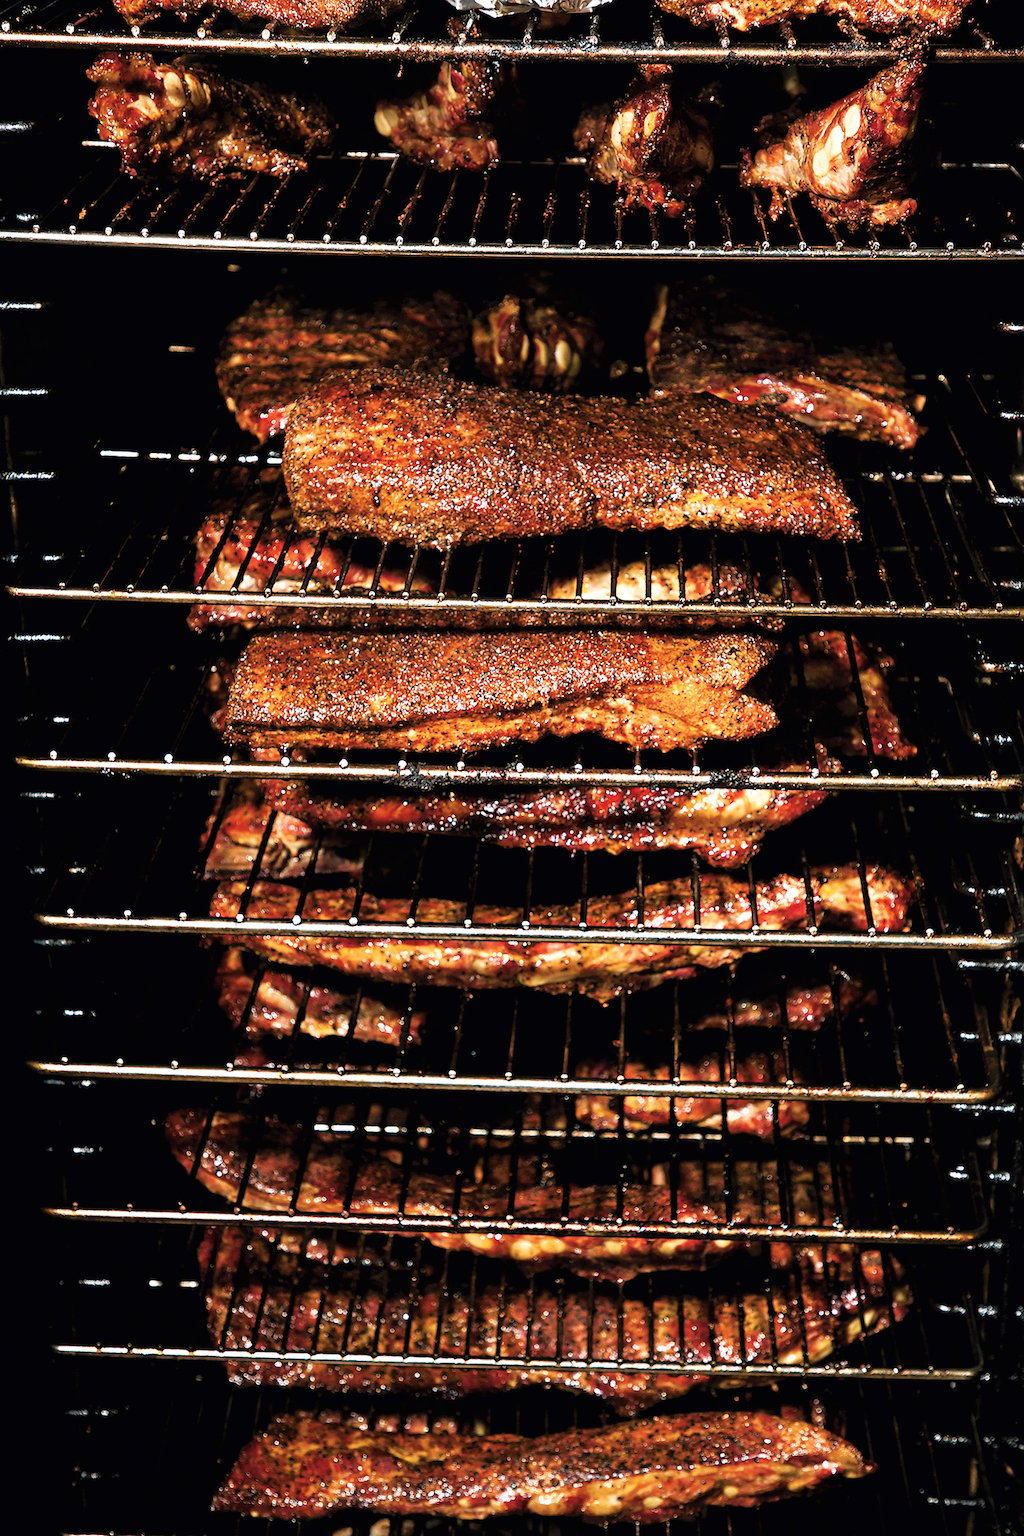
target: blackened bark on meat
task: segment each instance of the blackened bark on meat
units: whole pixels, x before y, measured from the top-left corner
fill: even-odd
[[[911,151],[921,102],[924,61],[915,58],[898,62],[840,101],[797,119],[791,126],[771,119],[760,126],[761,147],[742,158],[741,179],[743,185],[771,189],[770,217],[777,218],[783,210],[785,194],[808,192],[814,206],[829,224],[878,227],[907,221],[915,212],[918,204],[907,192],[914,173]]]
[[[373,119],[378,133],[390,141],[407,158],[446,171],[459,169],[482,170],[500,157],[495,125],[483,115],[491,108],[504,79],[503,66],[489,62],[466,61],[442,64],[437,80],[427,89],[405,98],[380,100]]]
[[[223,11],[243,21],[277,22],[285,27],[306,30],[344,29],[360,24],[370,26],[381,23],[404,4],[406,0],[213,0],[212,6],[209,0],[114,0],[115,7],[131,23],[142,23],[170,11],[185,19],[200,16],[212,9]]]
[[[682,101],[673,89],[671,68],[653,65],[643,72],[623,99],[611,107],[587,108],[577,125],[574,136],[576,147],[589,155],[588,172],[595,180],[615,186],[624,206],[638,205],[674,218],[683,216],[715,162],[709,122],[693,105]]]
[[[88,78],[97,88],[88,106],[102,139],[113,142],[120,149],[122,169],[129,175],[195,176],[216,179],[260,172],[279,177],[308,169],[308,157],[330,148],[337,126],[325,106],[314,98],[278,92],[264,85],[240,83],[208,68],[201,60],[180,58],[166,64],[145,53],[111,53],[102,56],[87,70]]]
[[[858,1478],[872,1470],[851,1444],[804,1422],[757,1413],[689,1414],[528,1439],[517,1435],[387,1435],[348,1430],[313,1412],[281,1416],[245,1447],[214,1501],[214,1508],[250,1514],[308,1518],[350,1508],[368,1508],[379,1514],[418,1514],[473,1519],[524,1512],[648,1523],[697,1512],[708,1505],[750,1506],[816,1486],[835,1476]]]
[[[768,404],[822,433],[838,432],[911,450],[921,433],[913,412],[922,402],[910,398],[905,370],[890,342],[861,343],[855,346],[817,340],[806,331],[754,309],[712,281],[660,288],[646,339],[648,371],[656,398],[707,392],[738,405]]]

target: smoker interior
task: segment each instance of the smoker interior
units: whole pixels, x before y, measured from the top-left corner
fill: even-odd
[[[328,1401],[310,1389],[227,1385],[228,1367],[325,1356],[317,1340],[291,1333],[296,1296],[308,1281],[344,1308],[376,1286],[412,1314],[432,1286],[451,1296],[449,1319],[429,1348],[367,1349],[341,1327],[328,1358],[499,1371],[537,1359],[568,1376],[579,1358],[528,1333],[521,1356],[472,1338],[469,1298],[496,1287],[508,1303],[542,1294],[651,1315],[664,1284],[724,1316],[777,1285],[766,1244],[848,1243],[862,1320],[866,1254],[880,1243],[890,1292],[898,1264],[916,1299],[906,1318],[815,1359],[805,1337],[790,1359],[773,1333],[759,1362],[736,1366],[723,1353],[679,1367],[694,1389],[665,1412],[747,1403],[818,1415],[878,1464],[873,1478],[758,1511],[711,1510],[696,1523],[709,1533],[835,1528],[1006,1534],[1016,1528],[1013,1359],[1020,1356],[1020,1275],[1011,1248],[1020,1213],[1020,1041],[1013,985],[1023,925],[1016,844],[1024,741],[1013,661],[1021,591],[1019,294],[1020,182],[1020,149],[1006,92],[1016,82],[1019,20],[993,1],[939,56],[935,93],[941,154],[923,240],[845,246],[790,217],[772,228],[725,183],[682,237],[585,193],[582,167],[527,154],[479,187],[435,182],[376,150],[357,96],[347,148],[302,185],[159,194],[127,186],[92,137],[80,75],[110,19],[61,7],[24,7],[0,23],[12,43],[63,42],[45,54],[7,50],[9,141],[0,235],[9,240],[3,366],[15,542],[11,557],[19,811],[12,838],[23,863],[24,948],[34,1069],[23,1096],[33,1146],[30,1234],[48,1321],[28,1350],[58,1469],[39,1499],[60,1532],[218,1533],[249,1522],[208,1512],[211,1494],[242,1444],[278,1412]],[[912,928],[903,936],[828,934],[813,919],[727,970],[602,1007],[589,999],[394,987],[387,997],[406,1022],[396,1055],[348,1041],[310,1053],[296,1032],[268,1065],[246,1064],[210,993],[218,949],[202,862],[221,777],[252,774],[244,753],[223,753],[203,710],[204,683],[228,640],[184,625],[197,591],[188,544],[210,498],[235,468],[252,478],[271,461],[225,423],[212,380],[213,353],[225,323],[284,277],[313,296],[364,298],[400,287],[446,286],[482,302],[522,274],[506,253],[572,258],[572,283],[621,295],[619,353],[629,362],[661,256],[716,256],[730,277],[803,302],[819,322],[836,306],[865,314],[928,385],[927,435],[910,465],[840,447],[835,457],[867,519],[868,538],[848,556],[787,541],[721,540],[564,550],[567,563],[710,559],[778,577],[791,634],[829,621],[894,653],[893,700],[919,755],[907,763],[844,759],[829,804],[769,841],[754,873],[884,855],[915,880]],[[314,1222],[300,1208],[301,1179],[270,1214],[216,1196],[168,1154],[163,1119],[181,1107],[246,1109],[256,1130],[276,1117],[346,1142],[357,1165],[385,1156],[404,1175],[453,1176],[452,1230],[531,1233],[521,1197],[538,1162],[561,1202],[556,1230],[629,1235],[626,1190],[663,1187],[664,1169],[696,1168],[748,1250],[711,1273],[617,1281],[528,1273],[508,1260],[441,1251],[408,1201],[372,1220],[344,1208]],[[459,899],[472,932],[475,902],[499,898],[542,927],[544,903],[576,903],[585,924],[587,896],[680,873],[699,889],[703,866],[689,856],[532,855],[436,838],[377,836],[358,888],[407,895],[413,929],[421,894]],[[668,765],[588,743],[454,762],[361,754],[310,769],[347,792],[433,781],[542,783],[560,775],[731,784],[761,768],[757,749],[682,755]],[[878,1001],[804,1039],[783,1026],[769,1034],[783,1066],[757,1093],[771,1105],[771,1134],[762,1142],[729,1133],[724,1106],[751,1096],[737,1081],[736,992],[812,979],[834,989],[858,969]],[[313,1262],[285,1274],[282,1331],[267,1339],[207,1327],[199,1241],[236,1226],[273,1244],[325,1240],[342,1258],[329,1277]],[[621,81],[638,44],[713,74],[721,57],[774,65],[794,52],[786,36],[689,40],[622,7],[578,24],[555,72],[596,46],[590,87]],[[543,617],[548,552],[524,545],[434,571],[454,612]],[[595,1397],[523,1388],[452,1402],[402,1398],[401,1413],[528,1433],[608,1420]],[[250,77],[297,67],[258,35],[220,22],[207,29],[161,22],[153,46],[217,48]],[[672,1074],[643,1088],[669,1107],[664,1125],[628,1130],[622,1076],[637,1044],[660,1048]],[[690,1008],[720,1012],[709,1079],[692,1082]],[[566,601],[563,623],[675,618],[611,593],[590,616]],[[316,1529],[437,1533],[452,1521],[345,1515]],[[406,621],[402,597],[340,598],[358,623]],[[396,78],[386,41],[360,60],[366,100]],[[813,708],[802,700],[796,782],[811,782],[818,734]],[[401,20],[423,59],[440,56],[435,18]],[[822,64],[835,32],[800,28],[795,57]],[[577,1216],[574,1190],[597,1179],[608,1193],[603,1215]],[[489,1178],[505,1200],[499,1216],[473,1214],[472,1184]],[[800,1082],[811,1102],[808,1124],[786,1136],[780,1121]],[[709,1104],[710,1124],[680,1124],[673,1104],[684,1095]],[[312,40],[310,68],[330,90],[332,41]],[[856,38],[842,42],[842,67],[888,56]],[[796,1220],[793,1194],[810,1172],[816,1219]],[[613,1126],[596,1131],[583,1112],[602,1089]],[[37,83],[44,65],[63,112],[41,111]],[[353,1391],[344,1406],[374,1421],[384,1405]],[[771,89],[767,72],[737,72],[752,98]],[[311,250],[360,253],[343,267],[303,258]],[[763,1199],[752,1211],[738,1197],[751,1167]],[[811,595],[814,614],[794,614],[793,581]],[[603,1083],[578,1070],[594,1056],[610,1064]],[[979,266],[941,265],[939,255],[996,258]],[[354,551],[374,570],[395,551]],[[839,258],[809,284],[809,261]],[[405,552],[410,578],[431,556]],[[507,48],[535,46],[520,24]],[[978,110],[953,114],[961,91]],[[591,1340],[584,1362],[608,1363]]]

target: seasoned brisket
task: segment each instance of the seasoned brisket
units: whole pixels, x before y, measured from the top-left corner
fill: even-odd
[[[544,536],[596,526],[647,529],[691,526],[856,539],[856,512],[812,435],[783,417],[729,405],[706,395],[661,402],[567,396],[555,399],[454,380],[446,376],[368,368],[330,373],[297,402],[289,418],[284,458],[286,484],[299,526],[440,546],[504,537]]]
[[[666,638],[614,632],[431,632],[343,635],[320,631],[258,634],[247,645],[230,690],[225,737],[253,748],[377,747],[419,751],[473,751],[504,743],[593,731],[628,746],[662,751],[691,747],[711,739],[745,739],[777,724],[774,709],[745,690],[776,649],[769,639],[733,633]]]
[[[214,1501],[214,1509],[285,1518],[306,1518],[362,1507],[380,1514],[415,1514],[470,1519],[521,1513],[649,1523],[695,1513],[709,1505],[750,1506],[811,1488],[833,1476],[861,1477],[872,1469],[850,1443],[806,1423],[759,1413],[700,1413],[530,1438],[514,1435],[373,1434],[343,1428],[328,1416],[307,1411],[279,1417],[245,1447]]]
[[[813,205],[829,224],[843,223],[854,229],[865,224],[875,227],[904,222],[916,212],[917,204],[907,191],[914,172],[910,152],[918,119],[925,63],[920,58],[912,58],[895,64],[843,99],[789,123],[772,119],[761,125],[759,149],[742,157],[741,178],[743,185],[771,189],[770,218],[782,214],[786,194],[808,192]]]
[[[740,31],[786,20],[818,15],[835,16],[870,30],[884,32],[911,30],[927,35],[947,33],[959,24],[968,0],[657,0],[662,9],[695,22],[724,22]]]
[[[96,88],[88,109],[97,120],[99,136],[118,145],[122,170],[131,175],[197,176],[212,179],[262,172],[279,178],[308,168],[308,158],[330,148],[337,127],[326,107],[315,98],[277,91],[264,84],[245,84],[210,68],[200,59],[183,57],[164,64],[145,52],[102,54],[86,73]]]
[[[911,450],[921,433],[913,412],[923,402],[909,397],[905,371],[889,341],[857,346],[817,342],[807,332],[782,323],[737,301],[716,283],[661,286],[646,339],[648,371],[656,397],[674,397],[704,391],[741,406],[765,402],[821,433],[838,432]]]
[[[469,311],[449,294],[440,291],[428,299],[380,300],[369,309],[308,307],[287,293],[275,293],[257,302],[229,325],[221,344],[216,369],[218,385],[226,404],[242,428],[255,434],[262,442],[284,431],[293,402],[329,371],[374,365],[401,368],[444,369],[461,358],[468,348]]]
[[[433,937],[429,924],[464,926],[465,903],[424,897],[415,908],[420,931],[401,938],[375,936],[373,923],[406,924],[411,913],[408,900],[362,895],[358,927],[318,935],[319,923],[348,924],[355,910],[352,890],[301,888],[259,881],[249,893],[242,882],[225,883],[213,894],[211,916],[233,922],[245,913],[236,938],[247,947],[279,963],[322,964],[341,973],[388,981],[483,988],[521,986],[556,992],[579,991],[607,1003],[626,991],[643,990],[673,979],[692,977],[700,967],[718,968],[757,951],[758,944],[707,944],[706,935],[731,933],[756,939],[752,898],[756,901],[758,932],[804,930],[809,920],[808,889],[814,900],[814,923],[832,930],[899,932],[906,928],[914,889],[909,880],[879,866],[868,866],[864,875],[872,912],[866,914],[859,869],[847,866],[791,875],[779,875],[751,886],[746,878],[717,875],[702,876],[698,929],[691,881],[651,884],[646,888],[643,915],[645,933],[669,928],[685,932],[660,942],[612,942],[593,936],[606,926],[636,929],[640,920],[636,892],[591,898],[587,913],[588,932],[577,941],[543,939],[546,925],[580,929],[580,906],[532,908],[530,937],[483,940]],[[477,905],[473,922],[522,928],[522,908]],[[252,920],[288,926],[282,933],[254,932]],[[302,926],[293,924],[301,910]]]

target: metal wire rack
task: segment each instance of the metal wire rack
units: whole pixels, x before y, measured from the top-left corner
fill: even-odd
[[[68,1362],[68,1508],[60,1529],[72,1536],[97,1530],[163,1536],[185,1528],[244,1533],[250,1520],[207,1514],[212,1493],[244,1443],[275,1413],[309,1405],[291,1393],[228,1393],[220,1386],[218,1366],[185,1365],[180,1370],[157,1363]],[[719,1510],[664,1527],[673,1536],[686,1529],[702,1536],[775,1536],[827,1527],[845,1536],[870,1528],[894,1536],[910,1527],[929,1536],[1009,1536],[1013,1526],[1000,1520],[975,1409],[956,1388],[910,1384],[895,1390],[852,1383],[830,1389],[828,1411],[823,1411],[810,1383],[803,1391],[794,1383],[788,1400],[796,1410],[847,1436],[879,1469],[869,1478],[759,1511]],[[354,1398],[350,1405],[354,1425],[376,1428],[404,1426],[534,1434],[595,1422],[593,1407],[582,1401],[572,1412],[550,1394],[516,1392],[466,1404],[424,1409],[400,1398],[390,1412]],[[407,1518],[376,1521],[371,1513],[345,1512],[345,1528],[364,1536],[374,1527],[387,1536],[451,1536],[462,1527],[453,1522]],[[526,1536],[565,1536],[575,1525],[528,1516],[516,1520]],[[335,1519],[301,1523],[315,1536],[339,1528]],[[755,1393],[750,1404],[778,1413],[778,1396],[761,1401]]]
[[[656,1245],[667,1241],[678,1269],[680,1234],[695,1245],[714,1242],[718,1259],[741,1256],[750,1242],[964,1247],[985,1233],[988,1211],[976,1153],[919,1120],[916,1134],[897,1134],[880,1109],[862,1108],[853,1129],[843,1114],[825,1111],[822,1129],[761,1142],[670,1125],[631,1138],[568,1121],[557,1103],[511,1113],[500,1102],[438,1095],[324,1104],[308,1096],[298,1111],[295,1092],[266,1093],[248,1105],[227,1093],[217,1106],[188,1112],[175,1133],[181,1169],[165,1150],[166,1169],[157,1176],[142,1114],[126,1115],[115,1084],[97,1084],[87,1102],[94,1115],[104,1102],[121,1106],[116,1126],[77,1120],[84,1103],[72,1104],[52,1152],[50,1213],[76,1223],[242,1226],[256,1233],[280,1231],[286,1247],[322,1257],[326,1246],[353,1233],[426,1234],[430,1246],[534,1262],[553,1240],[570,1251],[562,1266],[605,1274],[660,1261]],[[163,1139],[160,1114],[149,1138]],[[208,1188],[215,1167],[221,1196]]]
[[[71,507],[60,494],[60,475],[47,454],[17,457],[10,471],[20,499],[23,534],[9,584],[15,596],[131,604],[195,605],[207,621],[297,616],[339,623],[372,610],[388,622],[438,621],[581,623],[745,618],[921,618],[996,619],[1024,615],[1024,543],[1019,526],[1020,492],[1006,474],[1005,407],[992,376],[971,373],[915,377],[912,389],[927,396],[926,436],[905,463],[867,445],[835,442],[830,447],[860,513],[864,535],[860,544],[831,546],[819,540],[702,534],[567,536],[553,540],[502,541],[447,553],[364,540],[321,538],[301,571],[286,549],[270,560],[264,546],[270,532],[280,538],[284,502],[277,450],[242,447],[240,435],[218,427],[207,441],[139,447],[105,436],[89,449],[80,473],[96,515],[86,518],[78,495]],[[172,339],[163,358],[170,396],[201,399],[209,383],[210,360]],[[708,596],[666,596],[687,569],[703,567],[711,573]],[[211,508],[208,558],[197,561],[192,545],[204,505]]]
[[[193,185],[156,186],[121,175],[114,146],[68,136],[60,153],[34,146],[30,130],[17,143],[18,157],[39,155],[40,173],[10,195],[0,215],[0,241],[242,251],[419,255],[532,256],[555,258],[653,256],[671,259],[891,259],[998,260],[1021,257],[1024,234],[1024,180],[1017,160],[943,164],[913,227],[854,239],[838,235],[813,211],[789,200],[784,216],[773,225],[757,192],[741,189],[734,167],[723,164],[690,217],[670,221],[642,210],[623,210],[611,188],[592,182],[581,160],[500,161],[483,172],[431,172],[391,152],[360,150],[318,158],[310,171],[269,187],[261,175],[197,192]]]
[[[160,1233],[152,1255],[132,1253],[123,1267],[72,1256],[61,1289],[68,1313],[55,1347],[59,1355],[223,1362],[232,1384],[356,1391],[415,1390],[414,1372],[428,1389],[432,1378],[459,1396],[517,1385],[528,1370],[572,1391],[588,1390],[580,1371],[594,1374],[593,1389],[603,1398],[599,1377],[615,1373],[604,1389],[612,1397],[647,1391],[670,1398],[702,1385],[736,1385],[803,1375],[834,1380],[969,1380],[982,1364],[974,1300],[947,1277],[935,1298],[922,1265],[896,1263],[889,1254],[836,1248],[774,1267],[755,1255],[712,1277],[646,1277],[628,1287],[562,1276],[533,1276],[463,1255],[439,1254],[418,1240],[368,1238],[336,1245],[330,1267],[276,1252],[275,1240],[251,1242],[239,1229],[219,1228],[202,1240],[200,1266],[193,1255],[184,1260],[174,1234]],[[657,1370],[658,1385],[639,1379]]]
[[[896,796],[863,804],[844,797],[817,812],[811,836],[798,823],[721,888],[693,855],[672,854],[575,855],[560,849],[507,850],[476,841],[411,834],[371,834],[347,873],[317,873],[323,842],[317,838],[300,879],[275,883],[270,841],[271,820],[221,915],[211,915],[211,887],[195,869],[195,847],[207,800],[195,780],[177,780],[168,799],[164,781],[140,777],[131,807],[121,783],[90,784],[86,815],[76,799],[44,794],[25,803],[38,818],[43,868],[64,871],[38,897],[39,921],[52,930],[173,933],[273,945],[273,954],[288,963],[291,945],[365,946],[367,940],[398,940],[375,956],[359,951],[365,975],[388,979],[392,962],[413,966],[409,945],[456,941],[439,973],[459,986],[458,945],[467,944],[463,965],[473,969],[472,946],[486,942],[528,962],[535,944],[679,945],[678,966],[721,964],[729,951],[787,948],[928,950],[1008,956],[1024,942],[1019,878],[1002,827],[986,838],[975,833],[973,849],[950,847],[948,813]],[[827,848],[829,879],[845,881],[834,915],[814,882]],[[907,930],[883,916],[893,902],[910,904]],[[614,973],[579,981],[604,996],[615,990]],[[637,951],[639,973],[653,956]],[[628,965],[624,954],[611,949],[616,965]]]
[[[880,64],[896,56],[897,44],[863,35],[855,29],[810,23],[767,27],[745,35],[721,28],[687,26],[651,4],[618,5],[588,16],[568,18],[557,32],[544,32],[533,14],[500,28],[488,27],[476,13],[465,13],[454,37],[448,31],[449,14],[442,5],[411,4],[393,19],[381,37],[351,36],[334,32],[291,34],[277,24],[245,26],[210,7],[184,23],[172,12],[144,26],[129,25],[108,7],[85,7],[68,0],[24,4],[17,1],[0,9],[0,42],[104,47],[128,37],[141,39],[147,49],[213,49],[236,52],[293,52],[419,60],[487,55],[517,61],[601,59],[622,62],[774,62]],[[1018,13],[1003,0],[976,0],[959,33],[934,46],[935,57],[942,60],[1014,59],[1022,52]]]
[[[989,1014],[973,980],[932,958],[865,956],[854,977],[834,966],[773,966],[767,976],[756,960],[702,983],[671,984],[646,997],[626,994],[608,1011],[580,997],[558,998],[357,985],[340,999],[335,1034],[318,1040],[310,1033],[318,989],[338,990],[323,970],[287,975],[254,957],[241,963],[242,993],[229,1001],[239,1014],[234,1030],[211,1003],[225,976],[211,980],[209,957],[178,960],[180,990],[148,989],[143,1000],[124,975],[117,950],[93,958],[83,944],[60,945],[49,957],[50,987],[37,1004],[35,1069],[48,1078],[313,1085],[335,1092],[340,1084],[390,1093],[403,1089],[527,1095],[558,1093],[566,1116],[586,1122],[593,1097],[601,1117],[630,1128],[623,1095],[628,1084],[630,1115],[653,1121],[673,1116],[725,1128],[730,1122],[721,1094],[727,1089],[733,1111],[762,1104],[789,1106],[866,1102],[919,1105],[988,1103],[999,1091],[1000,1069]],[[392,1015],[392,1043],[362,1039],[357,1020],[370,1000]],[[294,1014],[271,1036],[263,990],[284,985],[294,1000]],[[814,1031],[799,1026],[822,991],[830,1016]],[[743,1063],[753,1055],[768,1063],[760,1083],[743,1081]],[[158,974],[164,953],[158,948],[138,962],[139,972]],[[91,1021],[87,1044],[80,1039],[82,1017]],[[769,1113],[762,1126],[773,1134],[777,1121]],[[756,1010],[765,1027],[747,1027]]]

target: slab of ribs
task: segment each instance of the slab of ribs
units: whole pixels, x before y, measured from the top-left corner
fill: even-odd
[[[587,911],[588,932],[579,942],[543,938],[546,925],[580,929],[580,905],[531,910],[531,937],[478,940],[431,936],[428,926],[406,938],[377,937],[373,923],[407,924],[411,909],[408,900],[363,895],[359,908],[360,927],[348,928],[355,902],[351,889],[312,888],[258,881],[249,892],[244,882],[224,882],[211,899],[211,916],[239,925],[238,943],[278,963],[325,966],[345,974],[387,981],[482,988],[520,986],[558,993],[577,990],[606,1004],[627,991],[645,990],[670,980],[692,978],[700,968],[718,968],[757,951],[756,933],[801,930],[811,921],[809,901],[813,900],[815,925],[846,931],[904,932],[914,888],[906,878],[878,866],[866,867],[867,911],[857,867],[812,868],[806,876],[782,875],[758,881],[752,890],[747,878],[705,874],[700,881],[699,929],[691,881],[653,883],[646,888],[643,916],[645,932],[674,929],[671,939],[636,942],[606,940],[595,936],[606,927],[636,930],[640,917],[635,893],[592,898]],[[464,927],[466,903],[426,897],[416,904],[417,923]],[[522,929],[522,907],[477,906],[474,922]],[[748,943],[704,943],[707,936],[736,933]],[[282,932],[254,932],[253,922],[281,924]],[[339,924],[343,931],[317,934],[318,924]]]
[[[209,0],[112,0],[118,11],[132,23],[144,22],[170,11],[183,18],[200,17],[213,8],[247,22],[269,22],[300,30],[346,29],[361,24],[373,26],[382,22],[402,6],[405,0],[215,0],[212,8]]]
[[[697,526],[752,532],[800,533],[848,539],[857,537],[856,511],[810,432],[782,417],[733,406],[708,396],[661,401],[546,396],[501,390],[443,376],[365,367],[328,374],[296,403],[289,417],[284,454],[286,485],[298,526],[438,547],[502,537],[544,536],[594,527],[653,529]]]
[[[204,1245],[204,1296],[210,1337],[217,1349],[306,1354],[308,1359],[229,1358],[225,1363],[229,1380],[236,1385],[299,1387],[350,1393],[428,1392],[452,1398],[542,1384],[606,1400],[619,1414],[631,1414],[675,1398],[714,1379],[693,1368],[816,1363],[862,1335],[880,1331],[903,1318],[913,1299],[894,1265],[891,1285],[877,1250],[856,1259],[847,1252],[824,1280],[799,1261],[773,1274],[765,1290],[715,1290],[711,1296],[654,1295],[651,1300],[512,1282],[461,1288],[427,1279],[407,1291],[391,1272],[308,1269],[290,1277],[245,1262],[246,1238],[239,1228],[209,1229]],[[439,1357],[496,1361],[495,1366],[436,1363]],[[381,1357],[413,1357],[410,1364]]]
[[[121,154],[121,169],[130,175],[200,176],[211,180],[260,172],[280,178],[308,168],[309,157],[330,148],[337,128],[327,107],[314,97],[281,92],[262,84],[244,84],[207,67],[204,61],[182,57],[164,64],[145,52],[102,54],[86,73],[97,88],[87,107],[97,120],[100,139],[115,143]]]
[[[488,60],[442,64],[436,81],[430,87],[404,98],[380,100],[373,120],[378,133],[391,142],[405,157],[443,171],[460,169],[481,170],[499,158],[498,140],[489,112],[503,79],[503,65]]]
[[[229,692],[225,739],[258,750],[372,747],[420,751],[472,751],[499,744],[593,731],[631,747],[667,751],[717,739],[745,739],[777,724],[775,709],[746,690],[777,648],[767,637],[728,632],[666,638],[635,633],[510,631],[498,633],[421,631],[346,636],[324,631],[258,633],[247,644]]]
[[[308,823],[270,807],[254,785],[244,783],[223,791],[208,821],[203,840],[205,851],[203,874],[206,879],[224,879],[252,874],[256,870],[277,879],[300,879],[314,864],[319,874],[358,876],[365,862],[366,842],[341,836],[324,841]]]
[[[821,433],[837,432],[912,450],[921,432],[913,410],[920,410],[924,401],[910,398],[905,370],[890,342],[853,345],[820,343],[804,330],[781,322],[743,303],[713,282],[660,286],[646,339],[647,366],[654,393],[661,398],[706,391],[739,406],[765,402]]]
[[[968,0],[657,0],[663,10],[698,23],[724,22],[742,31],[768,24],[813,16],[835,16],[872,31],[887,32],[910,30],[926,35],[947,33],[959,25]]]
[[[783,211],[787,194],[808,192],[813,205],[829,224],[878,227],[905,222],[917,210],[916,200],[907,194],[913,171],[910,152],[920,109],[924,63],[917,58],[900,61],[839,101],[789,123],[770,120],[760,126],[760,148],[742,158],[741,184],[771,189],[770,218],[777,218]]]
[[[379,1514],[419,1514],[469,1519],[522,1513],[648,1523],[694,1513],[709,1505],[750,1506],[812,1488],[833,1476],[860,1477],[872,1470],[853,1446],[823,1429],[762,1413],[701,1413],[528,1438],[516,1435],[375,1434],[344,1428],[329,1416],[310,1411],[281,1416],[245,1447],[214,1501],[214,1509],[275,1517],[308,1518],[353,1508],[368,1508]]]
[[[579,119],[573,136],[576,148],[589,156],[587,171],[595,180],[615,186],[623,206],[640,206],[673,217],[683,217],[715,161],[709,122],[693,105],[682,100],[673,88],[671,67],[656,64],[644,70],[622,100],[610,106],[587,109]]]
[[[464,305],[444,291],[423,299],[380,300],[367,310],[341,306],[330,310],[302,305],[292,294],[276,292],[254,303],[226,328],[215,370],[220,393],[241,427],[264,441],[284,431],[294,401],[330,370],[375,364],[408,368],[445,368],[466,355],[470,314]]]
[[[340,1134],[310,1133],[306,1126],[237,1110],[190,1109],[171,1112],[164,1125],[173,1156],[204,1188],[243,1211],[270,1213],[298,1227],[300,1253],[312,1234],[300,1225],[305,1217],[397,1223],[438,1249],[512,1261],[530,1269],[560,1268],[588,1278],[622,1280],[651,1271],[704,1269],[748,1248],[763,1229],[774,1263],[789,1263],[793,1250],[785,1235],[808,1242],[834,1221],[829,1168],[797,1166],[788,1171],[782,1191],[777,1164],[735,1157],[727,1171],[717,1162],[673,1162],[672,1185],[625,1182],[619,1185],[540,1183],[502,1167],[476,1182],[465,1183],[461,1171],[437,1173],[399,1163]]]
[[[406,1013],[360,993],[343,994],[290,971],[262,966],[255,958],[236,946],[225,949],[216,972],[214,985],[217,1002],[235,1028],[254,1039],[266,1036],[291,1039],[296,1033],[316,1040],[352,1038],[357,1041],[394,1047],[418,1043],[425,1016],[420,1011]]]

